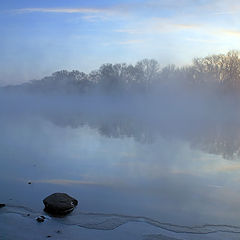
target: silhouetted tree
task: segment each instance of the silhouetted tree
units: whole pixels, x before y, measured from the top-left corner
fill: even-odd
[[[143,86],[145,90],[149,91],[151,87],[154,82],[158,79],[159,75],[159,65],[157,61],[153,59],[144,59],[140,61],[135,65],[135,66],[137,74],[137,81]]]
[[[192,65],[181,67],[177,67],[174,65],[169,65],[161,69],[158,62],[153,59],[144,59],[136,63],[135,65],[123,63],[119,64],[104,64],[97,70],[93,71],[89,74],[78,71],[68,71],[64,70],[55,72],[51,75],[40,80],[35,80],[17,87],[16,88],[33,92],[60,93],[88,93],[94,90],[100,90],[106,93],[117,93],[146,92],[156,91],[156,89],[162,89],[166,86],[174,88],[181,86],[182,87],[190,86],[196,89],[206,89],[210,86],[216,90],[220,89],[223,92],[229,92],[231,93],[240,91],[240,55],[238,51],[231,51],[226,54],[213,55],[201,58],[194,58]],[[12,89],[10,86],[8,89]]]
[[[203,82],[208,83],[206,82],[212,81],[217,84],[222,86],[226,90],[240,90],[240,57],[238,51],[231,51],[226,54],[212,55],[207,57],[194,59],[193,64],[194,73],[193,74],[193,80],[196,82]]]

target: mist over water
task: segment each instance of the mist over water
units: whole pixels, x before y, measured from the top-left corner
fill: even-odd
[[[0,92],[0,180],[4,190],[0,198],[0,202],[6,202],[8,207],[0,211],[0,230],[11,239],[16,237],[6,222],[11,221],[23,227],[26,223],[32,225],[35,216],[42,214],[41,200],[53,192],[68,192],[80,201],[79,207],[65,219],[49,219],[49,225],[44,225],[44,234],[60,225],[64,231],[61,240],[69,234],[77,240],[77,228],[81,228],[86,239],[92,239],[97,230],[104,230],[100,239],[172,239],[197,239],[204,234],[205,239],[238,239],[240,215],[236,211],[239,207],[240,197],[239,184],[240,110],[240,99],[235,90],[227,91],[218,84],[188,85],[183,83],[174,69],[174,75],[167,85],[152,81],[150,86],[146,82],[134,83],[138,90],[128,88],[129,82],[115,86],[107,84],[94,83],[88,90],[81,92],[73,90],[75,85],[89,86],[88,82],[81,83],[73,81],[69,76],[79,76],[79,73],[63,72],[64,80],[58,79],[60,72],[46,79],[24,85],[2,88]],[[21,233],[24,239],[30,239],[32,234]],[[34,225],[31,231],[39,235],[39,229]],[[53,84],[60,84],[55,89]]]
[[[139,94],[111,96],[106,94],[86,95],[81,96],[77,95],[56,95],[52,96],[39,94],[35,95],[31,94],[12,94],[1,93],[1,101],[0,105],[1,111],[1,120],[24,118],[41,118],[50,122],[60,127],[70,127],[74,129],[85,126],[95,129],[104,136],[117,138],[126,137],[132,137],[137,141],[151,143],[160,136],[166,139],[175,139],[188,142],[194,148],[222,156],[227,159],[238,159],[239,155],[239,147],[240,111],[239,113],[240,100],[238,96],[225,95],[220,96],[212,92],[196,91],[193,93],[181,88],[173,91],[164,91],[159,94]]]

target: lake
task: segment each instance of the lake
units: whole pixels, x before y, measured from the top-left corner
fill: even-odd
[[[141,239],[149,240],[202,239],[240,239],[240,186],[240,164],[238,160],[238,131],[233,123],[226,131],[217,124],[210,118],[207,125],[182,125],[178,128],[166,128],[169,117],[164,116],[161,128],[156,128],[156,122],[149,122],[145,119],[137,122],[132,116],[137,116],[136,112],[131,116],[124,114],[118,105],[118,111],[111,112],[105,111],[82,113],[71,111],[58,112],[46,111],[41,114],[34,110],[21,111],[16,107],[11,111],[4,110],[0,119],[0,179],[1,185],[0,203],[6,203],[6,207],[0,209],[0,239],[43,239],[48,236],[54,239]],[[79,200],[79,205],[72,213],[63,218],[56,218],[49,216],[43,211],[42,199],[55,192],[65,192]],[[46,215],[48,219],[43,223],[37,223],[35,218],[40,215]],[[229,122],[225,118],[224,123]]]

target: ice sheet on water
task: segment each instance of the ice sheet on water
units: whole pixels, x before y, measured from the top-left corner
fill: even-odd
[[[132,216],[117,214],[93,213],[87,213],[81,212],[71,215],[69,215],[65,218],[47,218],[47,221],[55,221],[65,226],[77,226],[88,229],[101,230],[113,230],[123,225],[131,222],[138,223],[144,223],[160,230],[166,230],[173,233],[180,234],[180,233],[187,234],[200,234],[221,233],[225,233],[240,234],[240,226],[224,225],[207,224],[195,226],[188,226],[166,223],[146,217],[140,216]],[[20,215],[23,217],[27,217],[34,218],[42,214],[41,212],[37,212],[29,208],[22,206],[8,205],[0,210],[0,214],[15,214]],[[159,234],[147,234],[143,236],[145,240],[179,240],[183,238],[175,238]]]

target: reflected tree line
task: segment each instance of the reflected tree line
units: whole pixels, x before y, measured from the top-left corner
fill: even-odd
[[[154,99],[147,99],[144,106],[141,101],[135,102],[133,105],[129,104],[133,97],[125,98],[124,103],[122,99],[115,100],[111,106],[107,106],[97,99],[93,100],[100,103],[91,102],[88,106],[91,111],[82,108],[66,111],[64,110],[56,112],[48,112],[45,117],[59,127],[70,127],[75,129],[87,126],[94,129],[102,135],[111,138],[132,138],[139,142],[146,144],[151,144],[160,137],[172,141],[184,141],[189,143],[192,148],[201,150],[208,153],[219,155],[226,159],[240,159],[240,110],[238,113],[236,107],[233,103],[235,99],[225,104],[226,98],[211,102],[210,98],[204,103],[199,103],[197,99],[191,98],[191,104],[184,109],[186,102],[181,100],[174,106],[168,104],[165,99],[158,98],[161,103],[156,103]],[[154,106],[154,108],[148,107],[149,106]],[[108,101],[112,101],[111,97]]]
[[[227,159],[240,159],[240,55],[238,51],[231,51],[226,54],[213,55],[194,59],[191,65],[182,67],[171,65],[161,68],[159,63],[152,59],[145,59],[134,64],[104,64],[99,69],[88,74],[78,71],[58,71],[47,77],[17,86],[6,86],[6,90],[14,90],[32,93],[44,93],[43,98],[48,94],[52,96],[56,94],[61,96],[51,110],[44,111],[44,115],[58,126],[75,128],[87,125],[95,129],[101,134],[108,137],[132,137],[138,141],[146,143],[151,143],[159,136],[170,139],[177,139],[187,141],[194,147],[207,152],[220,155]],[[80,96],[70,101],[66,100],[66,96]]]

